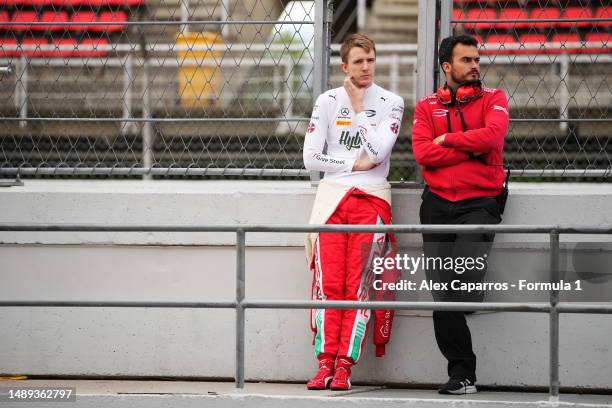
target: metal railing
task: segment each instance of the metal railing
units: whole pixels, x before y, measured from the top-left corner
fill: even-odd
[[[135,226],[68,224],[64,225],[50,224],[0,224],[0,231],[9,232],[230,232],[236,233],[236,264],[235,299],[230,301],[182,302],[82,301],[16,301],[0,300],[0,307],[92,307],[223,308],[236,310],[236,340],[235,383],[237,388],[244,388],[245,313],[246,309],[308,309],[313,308],[336,309],[371,309],[468,311],[493,311],[549,313],[549,400],[554,402],[559,400],[559,313],[612,314],[612,304],[599,304],[559,302],[559,291],[550,290],[550,302],[514,303],[440,302],[342,301],[245,300],[245,233],[273,232],[279,233],[347,232],[424,233],[500,233],[549,234],[550,246],[550,282],[559,281],[559,234],[612,234],[612,226],[504,225],[380,225],[374,226],[350,225],[237,225],[199,226]]]

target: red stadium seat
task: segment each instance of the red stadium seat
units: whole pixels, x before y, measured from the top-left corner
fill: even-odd
[[[21,44],[24,48],[22,52],[26,57],[37,58],[43,57],[48,55],[49,51],[41,49],[45,46],[49,44],[45,38],[26,38],[22,40]]]
[[[71,17],[70,22],[75,23],[84,23],[82,24],[78,24],[70,25],[69,29],[73,31],[87,31],[90,27],[89,23],[96,22],[96,16],[94,12],[88,11],[75,11]]]
[[[569,19],[580,19],[593,18],[593,14],[591,8],[575,7],[566,8],[560,18]],[[575,22],[562,22],[557,25],[560,27],[582,27],[589,26],[593,23],[587,22]]]
[[[105,11],[100,14],[99,22],[118,23],[123,23],[127,21],[127,14],[123,11],[112,12],[110,11]],[[124,24],[111,24],[109,25],[97,25],[91,27],[91,31],[106,32],[118,32],[123,31],[128,26]]]
[[[494,25],[495,21],[497,17],[497,13],[495,9],[491,8],[475,8],[468,10],[467,17],[468,20],[490,20],[482,23],[464,23],[465,30],[487,30],[491,29]]]
[[[34,11],[15,11],[12,17],[11,22],[19,23],[38,22],[38,14]],[[26,31],[32,28],[32,24],[16,24],[10,26],[10,31]]]
[[[597,7],[595,14],[595,18],[611,18],[612,16],[612,12],[609,7],[603,6],[598,8]],[[595,25],[600,26],[605,26],[612,27],[612,21],[607,21],[609,22],[599,22],[595,23]]]
[[[16,57],[20,56],[20,52],[17,49],[17,40],[14,38],[0,38],[0,58],[5,58]]]
[[[109,44],[108,39],[104,38],[95,38],[93,39],[84,39],[78,44],[78,48],[74,55],[81,57],[103,57],[108,55],[108,52],[106,48]]]
[[[56,57],[68,58],[74,56],[76,52],[77,48],[77,43],[76,39],[68,38],[64,38],[60,39],[54,39],[53,44],[55,48],[52,53],[53,56]]]
[[[69,21],[67,11],[53,11],[49,10],[42,13],[40,20],[41,22],[50,23],[65,23]],[[39,30],[59,31],[69,29],[69,26],[64,24],[49,24],[47,25],[43,25],[37,26]]]
[[[580,36],[576,33],[558,33],[553,36],[552,41],[555,47],[548,50],[548,53],[553,54],[565,53],[569,53],[573,54],[581,52],[582,45]]]
[[[537,34],[531,33],[521,35],[519,41],[522,47],[516,52],[519,54],[541,54],[546,53],[544,46],[545,41],[546,43],[546,35],[542,34]]]
[[[535,8],[531,10],[530,15],[530,19],[556,19],[560,18],[561,13],[559,9],[550,7],[548,8]],[[556,25],[556,23],[550,22],[537,22],[532,24],[534,27],[539,28],[551,27]]]
[[[75,2],[79,2],[84,5],[95,7],[103,7],[109,5],[109,2],[106,0],[69,0]]]
[[[10,18],[8,12],[3,10],[4,11],[0,11],[0,29],[5,30],[3,29],[7,29],[10,30],[12,26],[3,24],[10,21]]]
[[[463,10],[461,9],[454,8],[453,11],[452,19],[455,20],[464,20],[465,18],[464,13],[463,15]]]
[[[528,17],[526,10],[521,8],[508,8],[500,11],[499,15],[498,20],[526,20]],[[529,27],[529,23],[525,22],[497,22],[494,27],[501,29],[517,29]]]
[[[516,37],[510,34],[490,34],[487,39],[485,46],[484,54],[512,54],[516,52],[518,41]]]
[[[21,0],[21,4],[31,6],[38,7],[42,7],[50,5],[53,3],[49,0]]]
[[[144,0],[92,0],[95,1],[101,1],[105,4],[103,5],[112,6],[118,6],[135,7],[139,6],[143,4],[144,4]]]
[[[4,7],[8,8],[9,7],[13,7],[25,4],[24,0],[0,0],[0,7]]]
[[[495,20],[497,17],[497,10],[490,8],[475,8],[468,10],[467,16],[467,20]],[[493,27],[493,23],[464,23],[465,30],[488,30]]]
[[[601,53],[610,54],[610,50],[612,43],[612,34],[603,32],[601,33],[588,33],[585,38],[586,46],[583,52],[588,53]]]

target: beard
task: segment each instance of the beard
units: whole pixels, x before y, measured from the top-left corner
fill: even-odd
[[[460,77],[456,76],[454,72],[451,72],[451,80],[457,84],[461,85],[474,82],[479,81],[480,77],[479,73],[477,74],[475,79],[474,79],[469,78],[471,77],[472,73],[466,75],[462,77]]]

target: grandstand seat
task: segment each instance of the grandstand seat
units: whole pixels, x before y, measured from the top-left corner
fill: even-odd
[[[24,5],[32,6],[37,7],[43,7],[49,5],[51,5],[51,1],[47,0],[21,0],[21,3]]]
[[[452,19],[455,20],[464,20],[465,18],[464,13],[463,15],[463,10],[461,9],[454,8],[453,10]]]
[[[567,7],[562,14],[560,18],[571,19],[580,19],[593,18],[593,16],[591,8],[585,7]],[[560,27],[585,27],[593,24],[589,22],[575,22],[561,22],[557,25]]]
[[[30,38],[32,37],[23,39],[21,43],[24,48],[28,46],[28,49],[23,49],[22,53],[27,57],[36,58],[47,56],[50,52],[47,50],[42,50],[43,46],[45,46],[49,44],[45,38]]]
[[[55,48],[51,54],[55,57],[59,57],[68,58],[74,56],[76,52],[77,48],[77,43],[76,39],[70,38],[62,38],[58,39],[54,39],[53,44]]]
[[[541,19],[556,19],[560,18],[561,11],[557,8],[550,7],[548,8],[535,8],[531,10],[530,15],[530,19],[538,20]],[[538,22],[532,23],[533,27],[540,28],[550,27],[555,25],[555,23],[547,22]]]
[[[73,31],[87,31],[90,27],[89,23],[96,22],[96,16],[94,12],[90,11],[80,11],[76,10],[73,14],[70,19],[70,23],[84,23],[80,24],[69,25],[69,29]]]
[[[78,45],[77,49],[74,54],[74,56],[83,57],[103,57],[108,55],[108,52],[106,48],[109,44],[108,39],[104,38],[91,38],[87,39],[83,39]]]
[[[516,49],[517,49],[518,41],[516,37],[510,34],[490,34],[487,39],[485,46],[484,54],[510,54],[515,53]]]
[[[547,52],[544,48],[544,44],[546,41],[546,35],[542,34],[528,33],[530,34],[522,34],[519,39],[520,43],[523,47],[516,52],[519,54],[541,54]]]
[[[612,13],[608,7],[606,6],[602,6],[596,9],[594,17],[597,18],[610,18],[612,17]],[[595,25],[600,26],[605,26],[612,27],[612,23],[611,21],[605,22],[599,22],[595,23]]]
[[[12,17],[11,22],[18,23],[38,22],[39,21],[37,13],[34,11],[15,11]],[[32,26],[31,24],[17,24],[9,26],[11,31],[24,31],[31,30]]]
[[[570,53],[574,54],[581,52],[582,44],[580,36],[576,33],[556,33],[552,38],[552,42],[556,48],[547,49],[547,53],[551,54]]]
[[[588,53],[604,53],[609,54],[612,41],[612,34],[605,32],[598,33],[588,33],[585,38],[586,47],[583,50],[583,52]]]
[[[69,21],[67,11],[55,11],[47,10],[42,13],[40,20],[41,22],[52,23],[64,23]],[[39,30],[59,31],[69,29],[69,25],[55,24],[49,24],[47,25],[43,25],[37,26]]]
[[[3,10],[1,11],[0,12],[0,28],[1,30],[8,29],[10,30],[11,27],[12,26],[3,24],[10,21],[10,17],[8,13],[8,11]]]
[[[17,40],[14,38],[0,38],[0,58],[5,58],[16,57],[21,56],[17,49]]]
[[[468,10],[467,17],[468,20],[490,20],[490,21],[479,23],[464,23],[465,30],[488,30],[492,28],[497,17],[497,13],[495,9],[491,8],[481,8],[479,7]]]
[[[508,8],[500,11],[499,15],[498,20],[526,20],[528,17],[526,10],[521,8]],[[525,22],[496,22],[495,27],[499,29],[519,29],[529,27],[529,23]]]
[[[105,4],[103,5],[114,6],[136,7],[144,4],[144,0],[92,0],[95,1],[101,1]]]
[[[123,11],[111,12],[113,11],[106,11],[101,13],[99,18],[99,22],[118,23],[123,23],[127,21],[127,14]],[[110,24],[108,25],[97,25],[91,27],[91,31],[106,32],[116,32],[123,31],[128,26],[124,24]]]

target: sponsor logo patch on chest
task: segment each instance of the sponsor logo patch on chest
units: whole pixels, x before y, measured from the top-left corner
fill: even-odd
[[[352,126],[352,121],[350,120],[343,119],[340,119],[336,120],[336,126],[343,126],[341,127],[348,126]]]
[[[360,148],[362,143],[359,135],[357,131],[352,137],[349,131],[342,131],[340,136],[339,143],[344,146],[345,146],[347,150],[351,150],[355,148]]]

